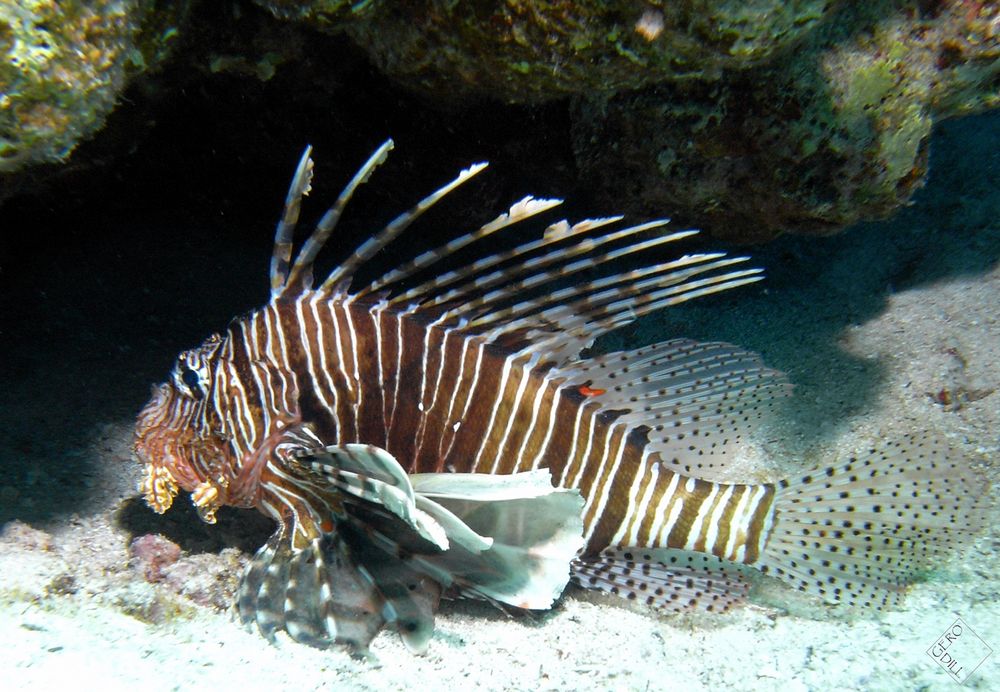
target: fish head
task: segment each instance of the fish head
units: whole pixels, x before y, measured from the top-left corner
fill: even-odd
[[[222,337],[214,335],[198,347],[182,352],[177,358],[167,381],[153,386],[150,399],[138,415],[134,439],[134,452],[144,468],[140,489],[148,505],[156,512],[162,513],[169,509],[179,489],[194,493],[193,499],[203,519],[212,523],[215,509],[225,502],[225,492],[231,475],[233,452],[216,421],[217,417],[210,404]]]

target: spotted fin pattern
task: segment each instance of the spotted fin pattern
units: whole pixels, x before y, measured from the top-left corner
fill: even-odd
[[[648,605],[667,612],[724,612],[745,601],[751,584],[738,566],[710,555],[677,550],[648,550],[615,548],[604,551],[597,557],[575,560],[573,564],[573,582],[585,588],[596,589],[619,596],[627,600]]]
[[[727,474],[732,455],[792,390],[783,373],[763,365],[759,355],[726,343],[673,339],[630,351],[610,353],[571,363],[565,369],[573,375],[569,381],[585,385],[609,409],[628,410],[622,421],[646,427],[650,451],[658,453],[663,463],[679,473],[705,480],[732,480]]]
[[[938,439],[922,433],[874,447],[838,465],[822,467],[777,484],[772,530],[758,565],[763,572],[783,578],[806,592],[851,605],[878,608],[898,605],[908,585],[919,580],[985,526],[986,481],[980,472],[959,460],[961,456]]]

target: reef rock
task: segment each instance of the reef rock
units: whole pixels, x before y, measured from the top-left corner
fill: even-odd
[[[101,128],[131,76],[156,64],[164,57],[177,32],[175,26],[186,11],[187,2],[158,2],[151,0],[19,0],[0,4],[0,173],[8,173],[33,164],[63,162],[78,143]]]
[[[460,103],[471,95],[530,104],[566,96],[574,97],[574,151],[583,176],[613,207],[654,214],[670,213],[719,235],[742,241],[763,240],[785,231],[828,234],[862,219],[882,218],[907,202],[926,177],[928,144],[935,119],[991,108],[997,101],[999,5],[958,0],[879,0],[867,3],[700,0],[687,2],[471,0],[459,3],[441,0],[411,2],[320,0],[257,0],[277,15],[348,33],[380,69],[437,102]]]
[[[718,78],[726,69],[742,69],[763,62],[803,38],[821,23],[832,1],[731,0],[683,1],[585,0],[581,2],[510,0],[472,0],[468,1],[430,0],[423,2],[367,2],[361,19],[343,26],[376,65],[405,84],[451,100],[457,94],[478,94],[509,102],[537,102],[569,95],[634,89],[668,80]],[[320,17],[328,16],[314,9],[329,1],[298,3]]]
[[[936,119],[995,107],[1000,97],[997,81],[1000,76],[1000,7],[992,3],[942,2],[938,3],[904,3],[887,13],[888,3],[844,9],[835,26],[816,33],[800,50],[766,67],[732,74],[721,80],[665,84],[634,93],[590,96],[577,101],[574,118],[574,149],[581,172],[599,192],[618,206],[650,214],[669,211],[722,237],[743,241],[764,240],[785,231],[829,233],[861,220],[885,217],[907,201],[925,180],[930,133]]]
[[[180,78],[144,81],[163,103],[179,85],[225,73],[267,82],[281,69],[299,71],[318,101],[329,98],[328,85],[346,73],[342,60],[369,61],[408,90],[428,97],[421,103],[433,114],[448,106],[459,119],[463,107],[483,102],[571,104],[572,154],[583,182],[605,197],[609,208],[674,218],[741,242],[763,240],[783,232],[830,233],[860,220],[884,217],[907,202],[926,178],[928,142],[937,119],[995,108],[1000,100],[1000,3],[962,0],[872,0],[863,4],[830,0],[583,0],[576,2],[545,0],[252,0],[257,5],[201,2],[199,20],[184,21],[194,0],[22,0],[0,8],[0,198],[4,198],[5,175],[33,164],[62,162],[80,141],[99,129],[131,79],[159,63],[182,32],[186,48],[171,68]],[[295,120],[286,95],[273,88],[261,106]],[[550,140],[566,142],[565,109]],[[295,121],[307,136],[314,123]]]

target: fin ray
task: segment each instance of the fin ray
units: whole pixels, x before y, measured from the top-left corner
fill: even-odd
[[[357,292],[358,297],[368,294],[384,290],[393,284],[400,282],[470,244],[517,223],[561,204],[563,200],[555,199],[538,199],[528,196],[516,203],[505,213],[475,231],[463,235],[450,241],[443,246],[423,253],[412,260],[387,273],[365,288]],[[416,295],[422,295],[422,291],[419,287],[402,295],[411,298]],[[441,286],[440,277],[433,287],[437,288]],[[400,300],[404,301],[409,298],[401,296]]]
[[[270,270],[271,293],[273,297],[281,294],[287,283],[292,252],[294,231],[300,214],[302,197],[309,193],[313,170],[313,162],[311,158],[312,148],[310,144],[305,150],[301,157],[287,194],[282,216],[276,228]]]
[[[400,235],[418,218],[447,194],[473,177],[486,168],[488,164],[483,162],[474,164],[463,170],[451,181],[426,197],[409,210],[396,217],[380,231],[367,239],[340,265],[332,271],[319,290],[328,292],[340,283],[351,278],[357,269]]]
[[[603,245],[666,224],[668,220],[656,220],[593,238],[586,238],[570,247],[557,250],[553,249],[544,254],[528,257],[531,251],[548,245],[597,226],[593,220],[586,220],[559,234],[545,234],[542,239],[487,258],[482,263],[488,267],[515,258],[520,261],[510,266],[485,273],[482,267],[471,267],[448,278],[447,284],[457,284],[439,296],[427,295],[433,290],[439,289],[443,283],[436,280],[427,284],[419,295],[424,309],[441,304],[461,306],[464,313],[489,312],[484,306],[510,299],[525,290],[531,290],[550,282],[605,263],[626,255],[689,236],[694,232],[688,231],[639,240],[620,248],[602,253],[595,252]],[[569,261],[581,255],[585,255],[581,260]],[[406,295],[412,299],[415,291]]]
[[[287,280],[285,290],[300,291],[312,288],[313,281],[312,270],[315,259],[337,225],[344,209],[358,187],[366,182],[377,167],[383,163],[394,146],[393,139],[388,139],[373,153],[343,189],[335,202],[325,213],[299,252]]]

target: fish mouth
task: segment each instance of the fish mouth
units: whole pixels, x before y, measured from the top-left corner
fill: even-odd
[[[144,498],[147,505],[157,513],[162,514],[172,506],[174,498],[178,493],[184,479],[176,477],[171,470],[177,468],[175,455],[169,449],[169,434],[155,428],[144,428],[140,421],[136,429],[133,442],[133,456],[143,467],[143,472],[137,488]]]

